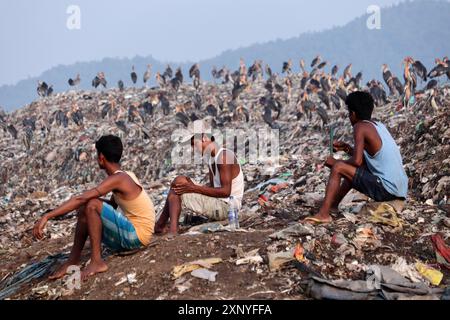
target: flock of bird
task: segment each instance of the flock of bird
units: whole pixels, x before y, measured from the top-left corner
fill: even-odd
[[[349,93],[358,90],[365,90],[371,93],[377,106],[388,102],[389,97],[401,98],[403,107],[407,108],[413,103],[415,94],[421,91],[431,90],[438,86],[438,78],[445,76],[450,80],[450,62],[448,58],[436,59],[436,64],[429,72],[422,62],[407,56],[403,62],[404,69],[403,82],[393,74],[387,65],[382,65],[382,75],[387,91],[381,82],[374,79],[362,85],[362,71],[354,75],[352,71],[352,64],[347,65],[341,74],[337,65],[332,66],[329,74],[323,70],[329,64],[318,54],[307,67],[305,61],[300,59],[300,73],[293,73],[293,60],[283,62],[280,75],[272,71],[271,67],[260,60],[255,61],[248,69],[242,58],[238,69],[232,72],[225,67],[219,69],[212,67],[211,74],[215,82],[220,81],[225,87],[231,89],[227,98],[219,95],[215,86],[205,94],[202,92],[200,66],[195,63],[188,72],[195,90],[190,100],[180,104],[175,100],[176,107],[171,109],[171,99],[174,93],[178,92],[184,81],[184,77],[181,68],[177,68],[174,72],[169,64],[163,73],[157,72],[155,77],[160,90],[151,90],[148,98],[143,102],[130,104],[125,111],[128,115],[128,121],[137,123],[140,118],[144,124],[148,115],[152,116],[156,109],[160,108],[164,115],[175,114],[176,120],[186,125],[200,118],[196,112],[204,112],[213,118],[219,127],[228,122],[236,120],[250,121],[250,108],[261,107],[262,118],[272,129],[281,128],[277,122],[282,112],[283,106],[294,104],[297,118],[307,117],[311,120],[313,113],[317,114],[326,126],[329,122],[328,112],[340,109]],[[66,128],[71,119],[78,127],[83,125],[83,115],[81,110],[74,104],[69,112],[56,111],[50,121]],[[248,90],[257,82],[263,85],[266,94],[257,97],[256,101],[250,106],[243,103],[240,98],[242,93]],[[29,147],[33,132],[36,128],[35,121],[32,117],[23,121],[25,132],[25,144]],[[106,89],[108,84],[104,72],[99,72],[92,81],[92,87],[97,88],[101,86]],[[117,101],[112,100],[103,105],[100,115],[104,118],[116,110]],[[54,90],[44,82],[39,82],[37,90],[40,97],[50,96]],[[19,132],[12,124],[7,125],[0,114],[0,125],[16,139]],[[148,65],[142,79],[146,87],[151,77],[151,65]],[[80,86],[81,80],[79,73],[75,78],[67,80],[70,87]],[[139,77],[133,65],[130,76],[134,85],[138,84]],[[123,131],[127,131],[126,122],[117,118],[116,125]],[[120,91],[125,89],[124,83],[121,79],[117,84]],[[423,89],[418,91],[418,81],[423,82]],[[294,93],[297,98],[293,101]]]

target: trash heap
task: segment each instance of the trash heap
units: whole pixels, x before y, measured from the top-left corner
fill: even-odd
[[[404,208],[398,209],[393,205],[372,203],[358,192],[351,192],[344,200],[332,224],[325,226],[307,226],[297,223],[301,219],[316,212],[324,193],[329,171],[323,164],[329,154],[330,128],[335,132],[335,138],[352,143],[352,131],[344,104],[339,110],[328,110],[329,122],[325,124],[319,115],[298,117],[296,86],[300,81],[293,76],[293,93],[289,103],[285,101],[277,122],[280,140],[280,160],[276,166],[242,160],[246,183],[241,226],[244,231],[273,230],[265,242],[247,253],[236,247],[236,265],[253,265],[249,272],[257,272],[268,279],[277,276],[291,279],[291,285],[285,293],[299,292],[306,297],[319,298],[382,298],[441,297],[443,285],[449,284],[445,246],[450,235],[450,107],[450,87],[442,86],[417,95],[415,105],[403,109],[401,98],[392,98],[386,105],[376,107],[374,117],[385,123],[400,146],[409,180],[409,198]],[[43,214],[74,195],[93,186],[104,178],[96,162],[95,141],[104,134],[115,134],[122,138],[125,148],[122,164],[125,169],[135,172],[151,195],[158,211],[162,208],[172,180],[179,175],[192,176],[198,183],[206,182],[207,167],[199,165],[175,166],[170,158],[174,143],[171,139],[172,133],[183,126],[179,113],[208,119],[217,129],[232,128],[246,130],[267,129],[263,108],[258,101],[266,94],[263,81],[256,81],[243,91],[235,103],[249,111],[249,119],[237,116],[231,105],[231,84],[202,84],[200,91],[185,83],[176,91],[156,88],[70,92],[58,94],[38,100],[11,114],[1,116],[4,124],[0,129],[0,255],[11,260],[22,249],[33,245],[31,230],[35,221]],[[73,214],[56,221],[49,222],[47,229],[51,239],[70,238],[76,220]],[[198,268],[186,261],[187,265],[176,269],[175,273],[193,272],[195,277],[217,281],[221,277],[200,263]],[[227,232],[223,227],[211,226],[191,231],[187,225],[184,231],[196,234]],[[381,285],[372,290],[356,283],[376,274]],[[197,94],[202,98],[201,107],[193,106]],[[162,95],[170,102],[169,109],[162,107]],[[439,247],[430,237],[440,234]],[[14,125],[16,135],[6,128]],[[334,156],[341,159],[346,156],[339,153]],[[400,291],[400,284],[410,289]],[[207,107],[212,104],[216,112]]]

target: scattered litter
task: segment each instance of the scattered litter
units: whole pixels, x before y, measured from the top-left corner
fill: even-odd
[[[383,203],[378,206],[376,210],[371,210],[369,209],[371,216],[369,219],[370,222],[383,224],[388,225],[397,229],[401,229],[402,227],[402,223],[401,219],[398,218],[397,213],[394,207],[387,203]]]
[[[136,278],[136,273],[131,273],[122,277],[119,281],[115,283],[115,286],[118,286],[127,282],[131,285],[136,283],[138,282]]]
[[[441,235],[440,234],[436,234],[431,236],[432,241],[434,250],[435,250],[436,258],[438,262],[439,263],[450,269],[450,247],[447,246],[444,241]]]
[[[336,246],[341,246],[348,243],[348,241],[344,235],[345,234],[339,233],[337,233],[332,236],[332,238],[331,243]]]
[[[314,234],[314,228],[311,226],[298,223],[294,225],[280,231],[278,231],[270,235],[269,237],[273,239],[279,239],[287,240],[292,238],[293,237],[297,237]]]
[[[39,279],[51,273],[54,266],[58,264],[62,261],[67,259],[68,255],[66,254],[56,254],[58,255],[49,256],[43,260],[39,262],[33,263],[27,266],[17,273],[9,277],[0,283],[0,300],[7,298],[15,293],[23,285],[32,281],[32,280]]]
[[[399,257],[392,267],[392,269],[400,274],[405,277],[409,279],[413,282],[421,282],[422,277],[421,276],[416,269],[416,267],[412,264],[408,264],[406,260],[402,257]]]
[[[388,267],[379,265],[374,265],[368,267],[367,278],[364,280],[328,280],[314,276],[307,282],[305,289],[308,295],[315,299],[348,300],[377,300],[381,299],[392,300],[424,300],[426,299],[439,300],[444,290],[439,288],[435,289],[430,288],[422,282],[418,283],[413,283],[395,271]]]
[[[296,249],[292,249],[292,250],[284,252],[272,253],[268,253],[268,257],[269,269],[271,272],[275,271],[279,269],[285,264],[291,261],[295,260],[294,254],[295,250]]]
[[[198,278],[210,281],[211,282],[215,282],[216,280],[216,274],[217,276],[218,272],[213,272],[207,269],[201,268],[202,269],[197,269],[192,271],[191,274],[193,276],[197,278]]]
[[[177,266],[174,267],[172,273],[172,277],[175,279],[179,278],[179,277],[188,272],[190,272],[197,269],[203,268],[208,269],[212,267],[215,264],[222,262],[222,258],[210,258],[206,259],[198,260],[191,262],[190,262]]]
[[[418,272],[432,284],[436,286],[437,286],[441,283],[443,276],[443,274],[439,271],[426,265],[422,263],[416,263],[416,268]]]
[[[259,248],[258,248],[249,252],[241,254],[242,257],[240,259],[236,260],[236,265],[251,264],[258,264],[262,262],[264,262],[263,261],[262,257],[258,254]]]
[[[375,249],[381,246],[381,242],[374,233],[371,227],[365,226],[367,227],[359,227],[356,231],[357,235],[355,237],[352,241],[353,244],[360,250],[364,248],[365,249]]]
[[[188,290],[192,287],[192,279],[181,278],[177,278],[179,279],[175,280],[175,286],[180,294]]]

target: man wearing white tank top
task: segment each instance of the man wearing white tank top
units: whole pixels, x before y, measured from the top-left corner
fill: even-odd
[[[241,166],[238,162],[234,153],[230,150],[220,147],[215,141],[214,137],[210,135],[203,121],[199,120],[194,122],[191,128],[184,135],[181,143],[186,143],[190,141],[192,147],[196,152],[200,152],[204,158],[208,158],[209,175],[210,185],[201,186],[194,183],[189,177],[181,176],[177,177],[172,183],[163,211],[155,227],[155,233],[160,234],[169,233],[172,237],[178,233],[178,222],[182,210],[188,209],[197,214],[205,216],[212,220],[220,221],[226,220],[228,210],[230,205],[229,200],[232,195],[240,209],[244,192],[244,178]],[[170,219],[169,227],[167,224]]]

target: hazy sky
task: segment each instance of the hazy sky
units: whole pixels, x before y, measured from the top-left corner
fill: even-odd
[[[306,31],[316,31],[344,24],[357,17],[365,14],[368,6],[374,4],[382,7],[400,2],[396,0],[247,0],[129,0],[125,1],[103,0],[0,0],[0,85],[14,83],[30,76],[36,76],[57,64],[69,64],[81,61],[99,60],[105,57],[128,57],[152,55],[156,58],[165,61],[175,61],[198,60],[214,56],[225,50],[281,38],[287,38],[296,36]],[[81,30],[70,30],[65,26],[69,16],[66,12],[69,5],[78,5],[81,11]]]

